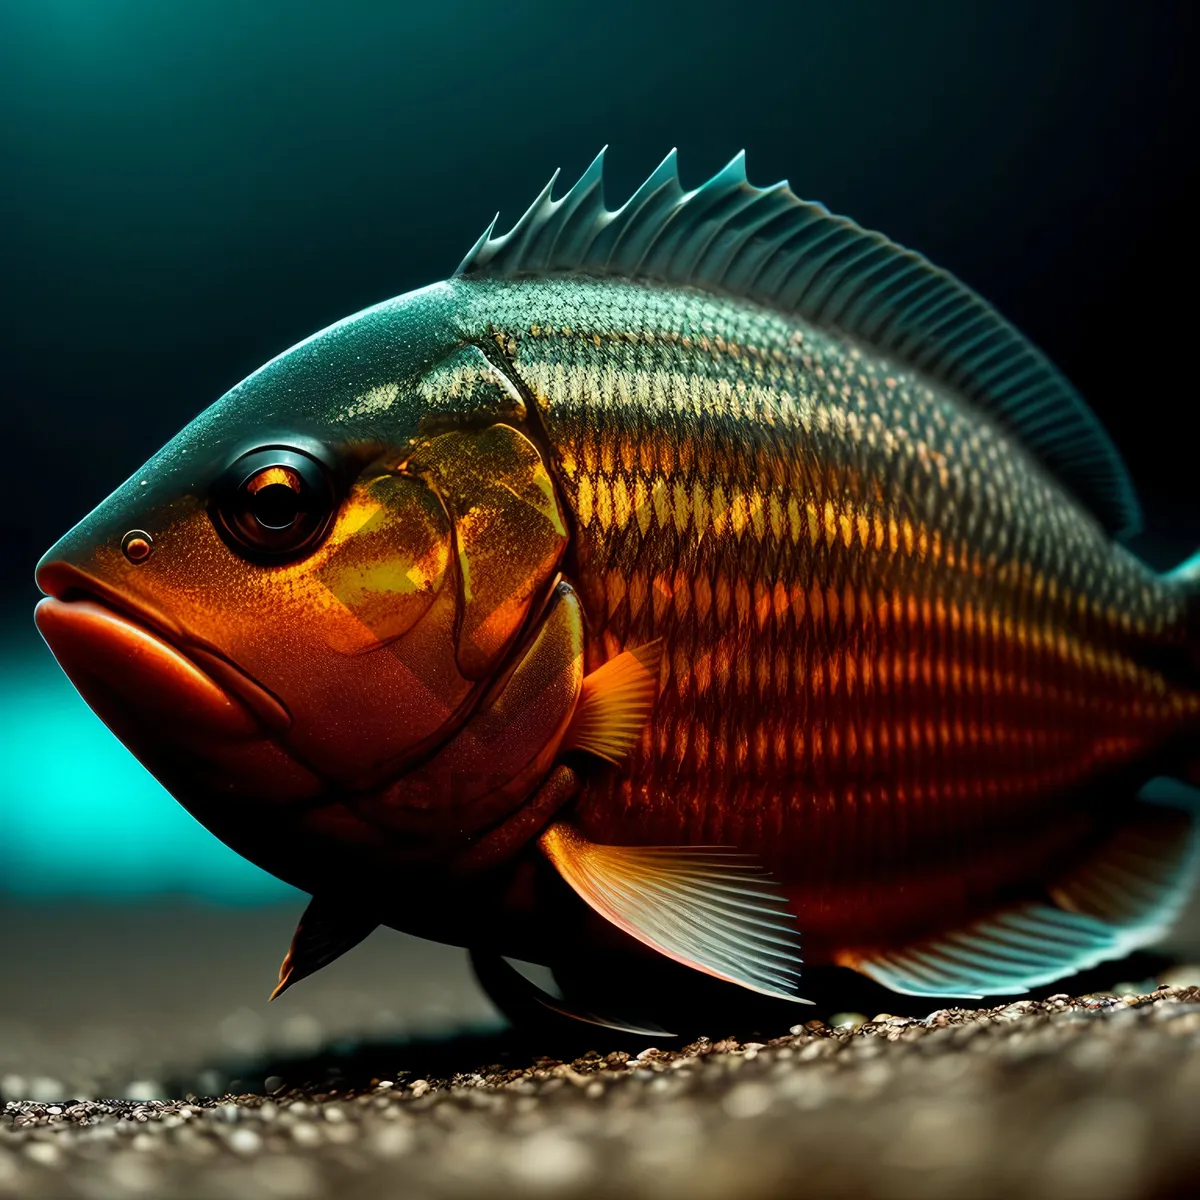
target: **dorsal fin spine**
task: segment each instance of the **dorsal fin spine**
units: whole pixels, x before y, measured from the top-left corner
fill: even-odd
[[[1135,530],[1140,518],[1132,486],[1110,439],[1069,384],[1042,353],[968,288],[918,255],[794,195],[785,182],[760,190],[747,182],[744,155],[739,153],[705,184],[685,193],[680,185],[675,151],[671,151],[621,208],[607,210],[603,193],[604,151],[560,200],[552,198],[557,173],[507,234],[494,236],[495,221],[466,257],[456,273],[472,278],[524,278],[563,274],[692,287],[749,300],[848,337],[960,394],[999,424],[1096,512],[1108,531],[1127,534]]]
[[[630,198],[622,208],[611,214],[611,219],[606,222],[601,236],[608,235],[607,251],[602,260],[605,271],[626,240],[635,245],[637,236],[643,235],[644,229],[654,227],[646,219],[646,211],[653,205],[663,209],[669,208],[674,198],[663,194],[677,187],[676,150],[671,150],[660,165]],[[644,246],[638,256],[638,261],[645,253]]]

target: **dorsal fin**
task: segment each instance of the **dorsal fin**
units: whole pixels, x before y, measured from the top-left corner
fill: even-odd
[[[745,298],[850,336],[964,395],[1008,431],[1087,506],[1113,535],[1130,536],[1140,527],[1140,513],[1132,482],[1111,440],[1074,388],[1043,354],[973,291],[917,254],[795,195],[785,182],[761,190],[747,182],[743,153],[695,191],[682,190],[673,150],[623,207],[611,212],[604,206],[602,150],[573,188],[557,201],[552,195],[558,171],[509,233],[494,237],[495,219],[460,265],[457,275],[502,278],[570,273],[672,283]]]

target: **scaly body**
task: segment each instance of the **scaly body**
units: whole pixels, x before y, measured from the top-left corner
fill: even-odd
[[[1111,773],[1147,762],[1200,706],[1196,692],[1170,682],[1154,664],[1186,634],[1182,592],[1109,540],[1097,523],[1007,435],[927,379],[843,338],[734,301],[604,281],[484,284],[468,303],[487,323],[465,328],[484,345],[490,337],[536,405],[573,523],[571,574],[584,599],[597,662],[659,636],[665,644],[655,716],[627,766],[590,782],[577,810],[584,831],[599,842],[736,845],[752,851],[789,886],[810,961],[836,950],[904,939],[982,912],[1087,852]]]
[[[733,984],[796,1000],[801,932],[805,961],[847,964],[899,990],[935,996],[1019,992],[1155,941],[1180,909],[1200,861],[1195,813],[1137,802],[1154,776],[1198,779],[1200,558],[1158,577],[1118,544],[1139,520],[1132,485],[1113,444],[1054,365],[976,295],[920,257],[778,187],[750,187],[740,157],[698,190],[684,193],[671,155],[618,211],[603,205],[601,157],[560,200],[549,185],[508,234],[478,240],[453,278],[345,319],[268,363],[219,401],[54,547],[39,566],[39,627],[86,697],[196,817],[245,855],[315,895],[281,971],[281,989],[337,957],[381,922],[470,947],[493,992],[514,986],[505,953],[553,964],[593,946],[656,952]]]

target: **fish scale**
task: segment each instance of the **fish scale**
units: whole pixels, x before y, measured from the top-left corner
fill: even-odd
[[[1185,608],[1178,594],[1126,553],[1010,440],[943,389],[830,333],[732,299],[703,298],[615,281],[472,283],[487,328],[468,331],[494,341],[537,406],[575,526],[576,582],[605,657],[655,637],[665,639],[660,696],[653,721],[624,774],[590,783],[578,812],[589,837],[667,844],[712,841],[751,848],[785,879],[878,878],[880,871],[926,863],[954,845],[969,877],[972,847],[1008,837],[1020,815],[1058,804],[1089,778],[1143,757],[1198,703],[1138,657],[1148,644],[1183,640]]]
[[[381,923],[470,947],[479,977],[503,1011],[551,1011],[631,1031],[662,1031],[656,1020],[595,1011],[589,997],[532,992],[503,955],[560,966],[579,985],[598,949],[630,967],[645,949],[767,995],[796,1000],[801,960],[849,965],[902,992],[954,996],[1022,991],[1154,942],[1171,923],[1200,867],[1200,822],[1187,784],[1200,783],[1200,554],[1160,578],[1119,545],[1141,520],[1131,480],[1107,434],[1050,360],[969,289],[916,254],[778,186],[753,188],[740,156],[698,189],[684,192],[671,154],[618,210],[604,204],[602,154],[560,199],[552,181],[507,234],[484,233],[452,278],[342,320],[268,363],[206,412],[45,555],[37,623],[86,698],[189,810],[231,845],[313,896],[280,973],[279,992],[337,958]]]

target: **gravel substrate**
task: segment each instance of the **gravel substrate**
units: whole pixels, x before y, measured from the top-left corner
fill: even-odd
[[[586,1034],[595,1050],[569,1061],[536,1056],[537,1041],[516,1042],[492,1029],[454,1038],[354,1040],[341,1034],[291,1048],[244,1013],[215,1024],[227,1044],[189,1059],[204,1039],[182,1037],[176,1073],[160,1058],[158,1079],[127,1079],[121,1100],[94,1099],[95,1086],[138,1041],[85,1060],[47,1037],[62,1014],[44,1010],[45,1025],[26,1014],[28,1042],[0,1041],[0,1086],[6,1100],[0,1125],[0,1196],[23,1200],[314,1198],[608,1196],[635,1198],[947,1197],[1115,1200],[1200,1195],[1200,986],[1162,986],[1141,995],[1055,996],[976,1010],[946,1008],[921,1017],[841,1015],[755,1041],[701,1039],[680,1047],[612,1049],[618,1041],[600,1029]],[[457,958],[427,964],[450,1005],[480,1003],[464,991]],[[230,1082],[235,1059],[244,1065],[245,1085],[222,1095],[202,1095],[196,1082]],[[342,1012],[346,995],[335,992],[313,994],[314,1009]],[[13,994],[0,987],[0,1033],[13,1030]],[[59,1077],[35,1077],[29,1068],[48,1061]],[[226,963],[226,985],[237,991],[238,973]],[[72,1100],[75,1086],[92,1098]]]
[[[726,1197],[1150,1197],[1196,1194],[1200,1179],[1200,989],[1165,989],[1143,997],[1061,997],[982,1010],[942,1009],[922,1020],[894,1017],[836,1029],[815,1021],[764,1043],[701,1040],[678,1050],[590,1053],[569,1063],[543,1058],[519,1068],[492,1065],[442,1078],[413,1078],[400,1051],[380,1068],[388,1075],[362,1090],[295,1090],[166,1101],[9,1102],[0,1134],[0,1195],[31,1200],[42,1197],[308,1198],[529,1196]]]

